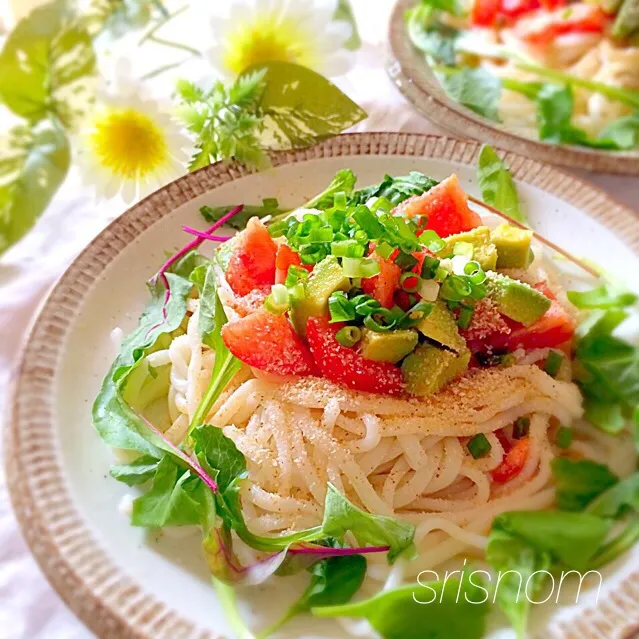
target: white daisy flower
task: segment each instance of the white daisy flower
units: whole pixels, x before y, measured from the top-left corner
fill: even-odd
[[[127,67],[120,64],[111,84],[99,90],[95,105],[82,124],[75,146],[78,165],[84,182],[95,189],[97,199],[109,199],[120,194],[127,204],[136,201],[186,173],[189,161],[194,149],[193,142],[184,128],[171,114],[173,108],[170,102],[165,103],[143,93],[144,89],[131,78]]]
[[[353,54],[343,48],[351,33],[351,26],[343,21],[332,21],[339,0],[238,0],[230,4],[226,17],[212,16],[211,23],[214,46],[208,52],[213,65],[224,77],[235,77],[247,68],[255,64],[273,61],[284,61],[297,63],[328,77],[342,75],[348,71],[353,61]]]

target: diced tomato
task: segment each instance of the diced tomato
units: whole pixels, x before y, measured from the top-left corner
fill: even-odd
[[[469,208],[467,195],[463,190],[456,175],[454,174],[449,177],[422,195],[414,196],[396,207],[395,211],[411,217],[418,215],[427,216],[428,220],[426,228],[433,230],[443,237],[471,230],[482,224],[480,216]]]
[[[256,288],[246,295],[242,296],[235,295],[231,296],[225,302],[238,313],[242,317],[246,316],[258,310],[263,306],[265,298],[270,292],[271,286],[263,286],[265,287]]]
[[[400,289],[395,292],[393,300],[394,304],[398,306],[404,311],[408,311],[411,307],[411,301],[410,294]]]
[[[460,332],[467,342],[472,353],[481,352],[485,349],[482,342],[488,337],[499,335],[507,335],[511,333],[511,328],[500,313],[494,303],[489,298],[485,298],[476,302],[471,321],[467,329],[462,329]]]
[[[512,443],[511,442],[505,433],[503,429],[498,430],[493,433],[499,441],[505,453],[508,453],[512,447]]]
[[[471,13],[471,23],[476,26],[485,27],[489,27],[495,24],[500,10],[501,4],[500,0],[475,0]]]
[[[379,263],[380,267],[380,273],[374,277],[362,279],[362,288],[364,292],[374,297],[384,308],[391,308],[393,305],[393,297],[394,293],[399,286],[401,274],[401,269],[389,259],[385,259],[373,252],[371,257]]]
[[[528,437],[517,441],[505,455],[500,465],[491,472],[492,479],[498,483],[506,483],[518,475],[523,468],[529,454],[530,442]]]
[[[314,374],[316,370],[310,351],[295,332],[285,315],[276,316],[262,308],[248,316],[224,325],[221,332],[223,341],[232,354],[245,363],[260,370],[283,376],[291,375],[306,376]]]
[[[555,9],[560,7],[564,7],[568,4],[568,0],[541,0],[541,5],[545,10],[551,11]]]
[[[239,295],[246,295],[256,288],[273,284],[275,280],[275,265],[277,248],[263,223],[256,216],[249,220],[246,228],[238,237],[226,271],[226,278],[233,291]]]
[[[302,264],[299,254],[292,249],[286,244],[279,244],[277,247],[275,266],[276,267],[275,280],[275,284],[282,284],[285,282],[288,272],[290,266],[300,266],[309,272],[313,269],[312,265],[306,265]]]
[[[541,4],[540,0],[501,0],[500,13],[510,19],[514,19],[540,8]]]
[[[323,376],[334,382],[356,390],[391,395],[400,395],[403,390],[403,375],[400,368],[389,362],[380,362],[366,359],[353,349],[340,345],[334,337],[343,324],[329,324],[327,318],[309,318],[307,325],[307,337],[312,355]]]
[[[568,33],[603,33],[609,18],[597,4],[578,3],[571,5],[567,8],[561,6],[551,11],[541,10],[520,19],[514,27],[515,34],[520,38],[534,44],[544,45],[549,43],[559,36]]]

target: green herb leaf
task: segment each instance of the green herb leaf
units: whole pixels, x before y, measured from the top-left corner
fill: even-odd
[[[500,98],[502,88],[500,79],[488,71],[480,68],[474,69],[465,67],[452,73],[439,73],[440,81],[447,94],[453,99],[478,114],[499,122],[498,109],[498,102]]]
[[[621,118],[611,123],[602,130],[599,135],[599,139],[608,142],[612,146],[620,150],[628,150],[636,148],[639,142],[639,112],[634,114]]]
[[[517,189],[510,171],[492,147],[485,144],[481,149],[478,161],[477,177],[483,200],[507,215],[522,223],[528,223],[521,209]]]
[[[33,10],[26,18],[22,19],[8,37],[0,54],[0,99],[16,114],[34,122],[41,120],[53,113],[69,128],[73,127],[92,102],[94,89],[92,78],[95,73],[95,59],[90,36],[81,26],[75,14],[63,0],[57,0]]]
[[[0,163],[0,254],[17,241],[32,227],[48,205],[65,178],[70,164],[70,150],[67,138],[59,123],[52,118],[44,120],[32,127],[17,127],[11,130],[7,138],[3,140],[2,159]],[[0,69],[0,84],[2,79]]]
[[[600,517],[618,518],[630,510],[635,512],[639,512],[639,473],[635,472],[633,475],[617,483],[601,494],[597,498],[590,502],[587,508],[587,512]]]
[[[313,614],[318,617],[357,617],[367,619],[376,632],[385,639],[449,639],[453,637],[460,639],[480,639],[485,634],[485,619],[489,609],[488,593],[485,587],[474,582],[471,574],[467,579],[450,579],[434,582],[420,582],[419,586],[406,586],[393,590],[383,592],[367,600],[338,606],[312,608]]]
[[[341,537],[348,531],[352,532],[360,545],[389,546],[388,559],[391,563],[401,554],[411,555],[414,551],[413,539],[415,534],[415,525],[390,517],[369,514],[350,503],[333,485],[329,483],[327,492],[322,530],[325,536]]]
[[[263,126],[260,139],[264,145],[274,149],[292,149],[308,146],[319,140],[339,134],[367,117],[364,111],[334,85],[321,75],[307,68],[290,62],[273,61],[249,69],[243,73],[248,74],[257,72],[265,74],[266,85],[259,101],[259,109],[263,117]]]
[[[603,285],[588,291],[567,291],[568,300],[579,309],[612,309],[622,307],[632,306],[637,300],[637,296],[632,293],[626,291],[613,293],[607,286]]]
[[[611,522],[587,513],[579,513],[559,511],[514,511],[501,514],[493,522],[493,528],[501,530],[526,542],[537,552],[548,553],[554,560],[577,570],[582,570],[587,568],[591,559],[601,547],[611,527]]]
[[[159,528],[171,526],[198,525],[201,520],[200,512],[201,504],[195,497],[195,490],[201,486],[200,480],[192,476],[189,471],[183,471],[173,460],[170,456],[166,455],[158,464],[150,490],[133,502],[133,509],[131,523],[135,526]]]
[[[495,594],[498,605],[510,620],[519,638],[525,637],[531,603],[530,598],[540,591],[546,578],[544,571],[549,569],[552,562],[549,553],[537,550],[521,539],[493,526],[486,550],[486,561],[501,575]],[[522,588],[527,588],[527,595],[522,596]]]
[[[570,511],[581,511],[597,497],[619,482],[619,478],[606,466],[589,460],[573,460],[565,458],[555,458],[551,464],[556,486],[556,500],[560,509]]]
[[[249,219],[255,216],[261,218],[272,215],[273,216],[287,212],[279,208],[278,200],[274,198],[263,199],[262,205],[243,205],[243,209],[239,214],[235,215],[227,222],[228,226],[240,230],[244,229]],[[210,224],[216,222],[223,216],[236,207],[236,205],[220,206],[216,207],[204,206],[200,207],[200,212],[203,218]]]
[[[631,549],[639,540],[639,519],[632,519],[617,536],[603,546],[599,552],[594,556],[591,562],[590,569],[594,570],[615,560],[621,555]]]
[[[604,401],[594,398],[587,397],[585,403],[585,419],[601,430],[611,435],[616,435],[622,432],[627,424],[623,414],[623,405],[619,403]]]
[[[343,44],[345,48],[352,51],[358,50],[361,46],[361,39],[358,31],[357,24],[350,1],[351,0],[339,0],[332,20],[346,22],[351,28],[351,34],[347,41]]]
[[[347,197],[352,194],[357,178],[355,174],[349,169],[342,169],[335,175],[327,187],[323,191],[312,198],[304,204],[304,208],[315,208],[324,210],[334,205],[334,198],[336,193],[344,193]]]
[[[353,204],[365,204],[371,197],[383,198],[387,200],[393,205],[397,205],[412,196],[423,194],[438,184],[434,179],[422,173],[415,171],[411,171],[408,175],[404,176],[393,177],[389,175],[385,175],[383,180],[378,184],[359,190],[353,194]]]
[[[110,470],[111,476],[120,481],[130,486],[139,485],[144,483],[151,479],[156,473],[160,460],[153,456],[146,454],[139,457],[129,464],[117,465],[112,466]]]

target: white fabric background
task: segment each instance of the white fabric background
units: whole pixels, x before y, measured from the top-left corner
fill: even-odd
[[[20,343],[34,313],[53,283],[77,254],[102,228],[125,208],[122,202],[116,200],[96,206],[89,191],[80,184],[77,176],[72,172],[50,207],[27,238],[0,259],[0,408],[8,401],[6,394]],[[44,579],[20,535],[9,503],[4,475],[0,468],[0,639],[84,639],[92,635],[66,608]],[[393,130],[433,133],[441,131],[417,114],[386,77],[383,67],[386,55],[384,43],[388,13],[392,5],[391,0],[352,0],[364,43],[357,55],[357,66],[337,83],[367,111],[370,117],[357,129],[370,131]],[[584,175],[639,212],[639,179],[585,174]],[[143,53],[151,64],[157,66],[157,57],[148,50]],[[185,65],[179,72],[188,76],[190,69]]]

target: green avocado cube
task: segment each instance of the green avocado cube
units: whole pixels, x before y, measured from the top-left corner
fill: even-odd
[[[612,34],[614,38],[625,38],[639,29],[639,0],[623,0],[612,29]]]
[[[500,313],[513,320],[528,326],[534,323],[546,313],[551,305],[551,300],[542,293],[525,283],[494,272],[490,272],[486,281],[489,297],[497,307]]]
[[[328,301],[331,294],[339,290],[347,291],[350,287],[350,280],[344,275],[341,267],[336,257],[331,255],[316,264],[306,284],[306,294],[304,298],[293,303],[290,314],[291,319],[298,334],[305,335],[307,320],[311,317],[316,317],[324,315],[328,312]]]
[[[531,248],[531,242],[533,235],[532,231],[521,229],[504,223],[492,231],[491,237],[497,251],[497,268],[527,268],[534,258]]]
[[[402,364],[402,370],[406,384],[407,391],[411,394],[417,396],[425,396],[436,392],[467,369],[470,361],[470,351],[466,349],[459,353],[444,349],[431,344],[426,343],[420,345],[410,354],[404,360]]]
[[[484,270],[492,270],[496,269],[498,256],[497,249],[491,241],[491,234],[488,227],[481,226],[469,231],[449,236],[443,240],[446,242],[446,248],[439,252],[441,255],[446,256],[454,250],[455,243],[470,243],[473,247],[473,260],[477,261]]]
[[[418,333],[413,330],[396,330],[383,333],[364,328],[362,331],[362,338],[360,342],[360,353],[363,357],[371,360],[397,363],[414,350],[418,341]]]
[[[434,303],[431,312],[416,326],[423,335],[431,340],[456,352],[462,351],[466,346],[464,339],[460,336],[456,321],[454,316],[447,306],[445,302],[439,300]]]

